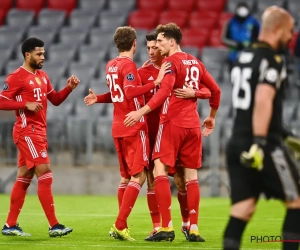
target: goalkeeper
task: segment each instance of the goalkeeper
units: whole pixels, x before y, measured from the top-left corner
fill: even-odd
[[[286,212],[282,228],[283,250],[298,250],[300,239],[300,178],[295,165],[283,143],[299,151],[299,139],[297,139],[282,126],[282,104],[286,71],[286,65],[277,52],[287,47],[292,35],[294,20],[286,10],[275,6],[268,7],[262,16],[262,25],[258,41],[240,53],[238,59],[231,72],[231,77],[234,84],[232,96],[233,106],[236,114],[231,138],[227,146],[227,162],[231,191],[231,206],[230,217],[224,233],[223,244],[223,250],[236,250],[241,249],[241,239],[247,224],[253,216],[259,196],[263,193],[268,199],[273,198],[283,201],[286,208]]]

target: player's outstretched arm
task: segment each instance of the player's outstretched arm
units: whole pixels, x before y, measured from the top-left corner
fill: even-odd
[[[96,95],[92,89],[89,89],[89,95],[87,95],[84,99],[84,101],[87,106],[90,106],[96,103],[112,103],[111,93],[109,92],[108,92],[104,94]]]
[[[170,72],[169,67],[170,69],[171,65],[169,62],[164,62],[159,72],[157,79],[151,83],[147,84],[143,86],[130,86],[130,85],[125,87],[124,90],[125,97],[128,99],[132,99],[139,96],[143,95],[156,87],[157,85],[161,83],[166,73]]]
[[[63,89],[61,91],[57,92],[53,89],[48,93],[47,97],[48,99],[53,105],[58,106],[65,100],[72,91],[74,89],[77,87],[80,81],[76,76],[72,75],[67,81],[67,86]]]
[[[140,109],[136,111],[131,112],[126,115],[126,119],[124,120],[124,124],[126,127],[133,126],[136,122],[140,120],[142,116],[150,112],[163,104],[163,103],[171,93],[172,90],[175,82],[175,76],[173,75],[169,75],[168,73],[164,79],[164,81],[160,89],[151,99],[145,106]]]
[[[185,83],[185,88],[178,88],[174,90],[174,93],[177,98],[181,98],[185,99],[189,98],[206,99],[210,98],[211,97],[211,93],[209,89],[204,85],[203,84],[199,84],[199,89],[193,89],[189,84]]]

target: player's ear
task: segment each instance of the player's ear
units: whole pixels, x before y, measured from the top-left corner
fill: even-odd
[[[25,58],[27,58],[32,54],[30,52],[25,52]]]

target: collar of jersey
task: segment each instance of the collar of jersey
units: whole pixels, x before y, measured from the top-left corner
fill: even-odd
[[[21,68],[29,73],[34,74],[32,75],[36,75],[37,69],[35,73],[33,73],[29,71],[22,66],[19,67]]]
[[[126,56],[118,56],[118,58],[125,58],[130,60],[133,61],[132,59]]]
[[[264,47],[268,48],[272,50],[275,50],[266,42],[262,41],[258,41],[254,43],[253,43],[252,47]]]

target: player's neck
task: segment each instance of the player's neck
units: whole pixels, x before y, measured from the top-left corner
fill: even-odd
[[[266,43],[275,50],[279,49],[278,48],[278,44],[274,38],[273,40],[273,37],[271,35],[267,34],[260,34],[257,41]]]
[[[133,60],[133,52],[129,51],[125,51],[127,52],[120,52],[119,57],[127,57]]]
[[[179,45],[171,48],[168,56],[172,56],[174,54],[178,52],[182,52],[180,46]]]
[[[36,69],[33,68],[28,65],[24,62],[22,66],[23,68],[30,72],[34,74],[36,73]]]
[[[153,65],[158,68],[161,68],[162,63],[162,59],[161,61],[153,62]]]

